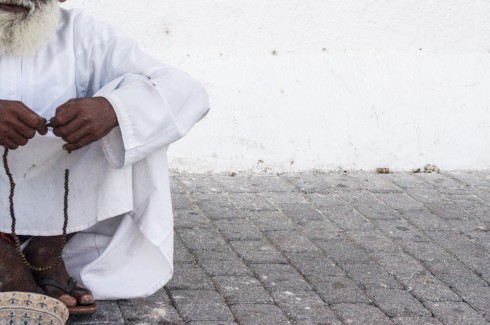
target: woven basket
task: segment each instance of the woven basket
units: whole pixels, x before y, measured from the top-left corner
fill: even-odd
[[[42,325],[46,324],[53,325],[64,325],[69,317],[69,313],[67,307],[60,301],[47,296],[38,294],[21,292],[4,292],[0,294],[0,325],[8,324],[17,325],[17,324],[21,325]]]

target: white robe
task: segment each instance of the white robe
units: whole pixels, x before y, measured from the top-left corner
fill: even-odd
[[[134,42],[112,28],[76,10],[62,10],[61,21],[54,36],[34,54],[23,58],[4,56],[0,57],[0,99],[21,101],[38,114],[48,119],[54,116],[57,107],[72,98],[102,96],[109,100],[116,113],[120,125],[100,141],[69,154],[61,149],[63,141],[50,133],[45,136],[36,135],[26,146],[9,152],[9,163],[16,182],[15,209],[17,216],[17,233],[29,235],[61,235],[63,219],[63,177],[65,168],[70,169],[69,218],[68,232],[78,232],[64,249],[64,257],[70,274],[92,291],[97,299],[118,299],[148,296],[160,288],[171,278],[173,270],[173,220],[170,195],[166,152],[169,144],[184,136],[209,110],[207,95],[202,86],[183,72],[165,65],[143,53]],[[0,171],[0,231],[9,233],[11,224],[8,207],[9,184],[2,167]]]

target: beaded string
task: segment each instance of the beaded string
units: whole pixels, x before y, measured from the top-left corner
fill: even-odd
[[[16,218],[14,208],[14,203],[15,183],[8,164],[8,148],[5,147],[5,150],[3,156],[3,161],[5,172],[9,180],[10,186],[9,204],[10,206],[10,214],[12,221],[11,230],[11,234],[14,240],[14,245],[18,255],[20,256],[24,264],[28,266],[32,271],[41,272],[50,270],[58,265],[62,259],[62,252],[67,240],[68,211],[69,178],[69,169],[65,169],[64,182],[64,206],[63,210],[64,214],[63,233],[61,237],[61,241],[59,251],[55,261],[51,264],[45,267],[40,267],[32,265],[28,260],[21,248],[21,243],[16,233]]]

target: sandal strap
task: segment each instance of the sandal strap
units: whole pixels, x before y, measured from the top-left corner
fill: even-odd
[[[41,287],[50,286],[55,287],[67,293],[69,293],[76,287],[77,283],[72,277],[70,277],[67,284],[63,285],[56,281],[52,279],[46,278],[48,279],[42,279],[37,281],[37,284]]]

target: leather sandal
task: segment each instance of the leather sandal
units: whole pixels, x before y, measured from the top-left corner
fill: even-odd
[[[72,290],[77,287],[77,283],[71,276],[68,281],[67,285],[63,285],[56,281],[52,279],[42,279],[37,281],[38,286],[42,288],[49,286],[55,287],[68,294],[70,294]],[[94,314],[97,310],[97,305],[94,303],[90,305],[79,305],[71,307],[67,307],[69,311],[70,315],[87,315]]]

